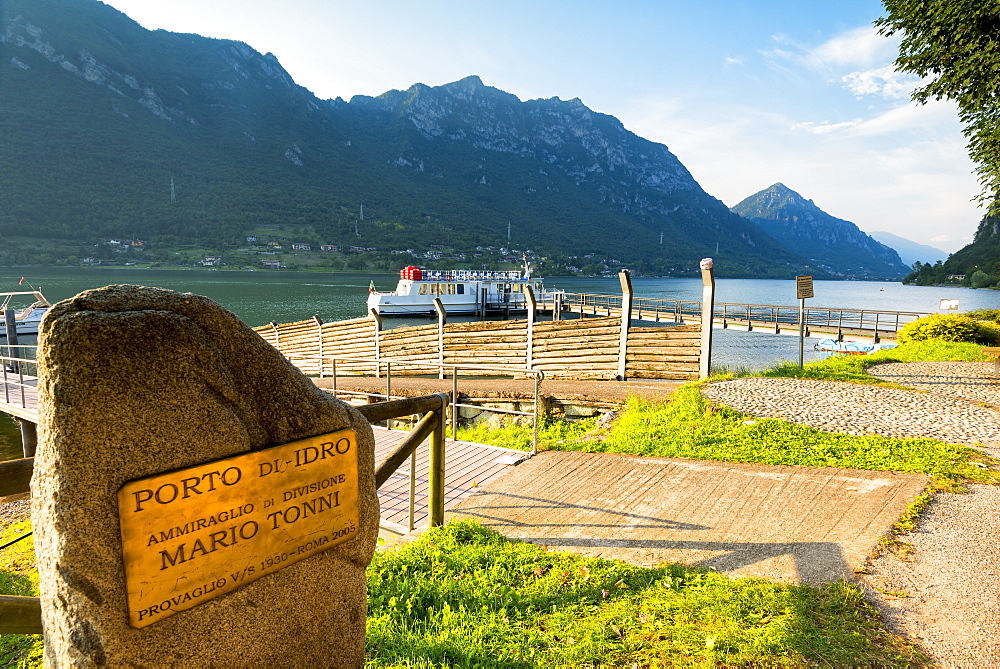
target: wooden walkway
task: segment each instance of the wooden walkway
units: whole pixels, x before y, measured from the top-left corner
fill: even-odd
[[[445,473],[445,508],[449,509],[484,484],[498,477],[527,456],[525,452],[462,441],[446,440]],[[409,459],[378,491],[383,528],[395,533],[406,533],[409,528]],[[6,379],[0,375],[0,411],[37,424],[38,416],[37,378],[8,374]],[[426,524],[428,512],[428,482],[429,446],[426,441],[416,450],[416,471],[414,497],[414,527]],[[384,459],[406,435],[406,432],[373,426],[375,441],[375,459],[376,465]]]
[[[462,441],[446,439],[445,458],[445,510],[450,509],[485,484],[495,479],[529,456],[527,452]],[[408,531],[410,468],[408,459],[378,490],[381,512],[381,526],[394,533],[401,534]],[[428,481],[429,445],[426,440],[416,450],[416,469],[414,500],[414,527],[426,525],[428,512]],[[373,426],[375,441],[375,462],[381,462],[408,433]]]
[[[926,486],[929,478],[922,474],[702,461],[608,453],[543,451],[453,507],[445,519],[472,519],[512,539],[535,543],[557,551],[567,550],[594,557],[617,559],[644,566],[675,562],[711,568],[735,577],[754,576],[781,582],[825,582],[852,577],[878,543]]]
[[[37,377],[13,374],[5,371],[0,378],[0,411],[36,424],[38,419],[37,400]]]

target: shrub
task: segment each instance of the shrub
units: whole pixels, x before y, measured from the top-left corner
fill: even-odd
[[[974,288],[986,288],[996,284],[996,279],[982,270],[976,270],[970,278],[970,285]]]
[[[1000,323],[1000,309],[980,309],[964,313],[967,316],[982,321],[992,321],[996,323]]]
[[[904,344],[916,341],[937,340],[956,342],[969,342],[979,344],[992,344],[1000,342],[1000,327],[993,324],[979,321],[966,315],[951,314],[945,315],[933,314],[907,324],[898,333],[898,343]]]

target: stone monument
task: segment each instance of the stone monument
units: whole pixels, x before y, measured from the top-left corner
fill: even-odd
[[[373,474],[373,439],[370,425],[357,411],[320,390],[240,320],[207,298],[141,286],[115,285],[82,293],[54,306],[39,333],[39,439],[30,489],[48,665],[362,666],[364,657],[366,594],[365,570],[374,552],[379,514]]]

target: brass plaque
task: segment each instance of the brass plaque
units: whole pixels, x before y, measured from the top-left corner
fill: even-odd
[[[359,522],[357,440],[354,430],[345,430],[126,483],[118,492],[118,501],[130,622],[133,627],[143,627],[175,613],[189,609],[356,536]]]

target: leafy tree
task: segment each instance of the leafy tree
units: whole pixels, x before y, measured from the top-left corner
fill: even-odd
[[[876,21],[880,33],[886,36],[901,33],[903,37],[896,66],[899,70],[916,74],[927,82],[913,92],[913,99],[922,104],[931,99],[948,99],[957,102],[971,157],[978,165],[976,170],[983,188],[978,200],[990,204],[992,213],[1000,213],[1000,203],[996,199],[1000,192],[1000,102],[1000,3],[993,0],[883,0],[888,15]]]
[[[978,269],[972,274],[970,284],[972,288],[985,288],[994,285],[995,281],[990,275],[983,271]]]

